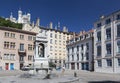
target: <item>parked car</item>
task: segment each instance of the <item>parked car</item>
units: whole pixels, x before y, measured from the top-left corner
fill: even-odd
[[[26,65],[28,66],[23,66],[21,69],[21,70],[26,71],[30,69],[30,65]]]

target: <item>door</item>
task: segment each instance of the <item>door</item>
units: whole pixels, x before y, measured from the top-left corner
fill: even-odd
[[[9,63],[5,63],[5,70],[9,70]]]
[[[71,63],[71,69],[74,70],[75,68],[75,63]]]
[[[14,70],[14,63],[11,63],[10,66],[10,70]]]
[[[20,64],[20,69],[22,69],[23,65],[24,64]]]

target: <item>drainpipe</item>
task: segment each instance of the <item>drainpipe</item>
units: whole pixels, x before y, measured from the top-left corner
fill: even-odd
[[[114,57],[115,59],[114,52],[114,29],[115,31],[114,23],[115,25],[114,20],[115,20],[114,17],[114,13],[113,16],[113,26],[112,24],[113,27],[113,72],[115,72],[115,68],[114,67],[115,67],[114,62]],[[112,27],[111,28],[112,30]]]

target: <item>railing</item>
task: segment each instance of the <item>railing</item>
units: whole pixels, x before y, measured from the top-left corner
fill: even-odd
[[[26,50],[24,49],[20,50],[22,49],[18,49],[18,52],[21,53],[26,53]]]

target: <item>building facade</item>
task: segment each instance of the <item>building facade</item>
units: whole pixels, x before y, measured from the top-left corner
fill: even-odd
[[[93,30],[89,30],[91,31],[85,32],[84,31],[80,32],[79,36],[78,34],[76,37],[74,33],[74,37],[68,41],[67,42],[67,55],[66,68],[74,70],[84,70],[93,71],[94,66],[93,63]]]
[[[115,12],[107,16],[102,16],[99,20],[94,23],[94,29],[95,27],[94,32],[94,57],[95,61],[94,59],[95,65],[95,72],[99,72],[112,73],[120,73],[120,11],[116,11],[118,12]]]
[[[55,66],[63,66],[67,57],[66,50],[66,41],[70,39],[73,35],[73,34],[72,32],[68,32],[68,30],[64,25],[63,30],[60,30],[60,25],[58,22],[58,27],[57,25],[54,29],[52,21],[49,25],[50,26],[44,27],[40,26],[40,19],[38,18],[35,24],[29,25],[30,24],[26,24],[23,26],[23,30],[29,31],[37,33],[40,33],[45,31],[47,34],[48,48],[48,53],[50,61],[51,61],[57,65]]]
[[[36,34],[37,33],[21,30],[17,29],[8,27],[1,27],[0,25],[0,48],[1,46],[0,51],[0,68],[4,70],[16,70],[14,69],[18,70],[20,69],[25,65],[31,65],[33,62],[34,48],[33,50],[34,46],[34,42]]]

